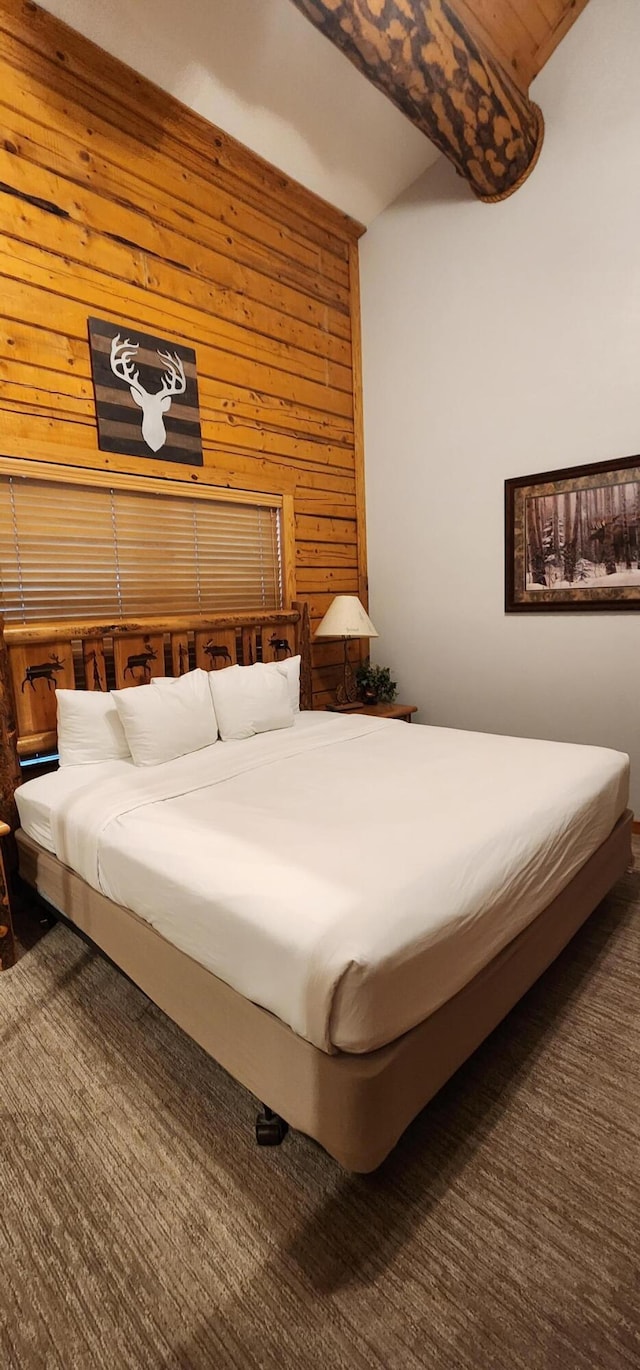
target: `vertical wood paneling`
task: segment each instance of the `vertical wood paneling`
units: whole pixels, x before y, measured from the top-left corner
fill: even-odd
[[[360,227],[270,167],[246,149],[31,3],[0,0],[0,423],[3,456],[284,495],[283,543],[287,567],[286,595],[308,601],[314,627],[335,592],[366,592],[357,245]],[[98,451],[87,333],[92,313],[196,348],[205,468],[102,453]],[[315,649],[314,696],[320,704],[337,682],[339,663],[330,643]]]

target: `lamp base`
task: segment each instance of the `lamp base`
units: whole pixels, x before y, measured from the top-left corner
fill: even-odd
[[[359,704],[358,694],[358,690],[352,666],[348,658],[348,639],[344,638],[344,654],[343,681],[338,686],[336,692],[336,701],[338,705],[345,706],[355,706]]]

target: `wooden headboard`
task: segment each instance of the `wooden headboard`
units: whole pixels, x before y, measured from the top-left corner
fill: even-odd
[[[308,606],[296,604],[289,610],[153,618],[107,623],[71,622],[3,626],[0,619],[0,820],[15,825],[14,791],[20,782],[20,758],[36,757],[56,748],[56,687],[104,690],[145,685],[155,676],[180,675],[196,666],[215,671],[236,663],[244,665],[281,660],[298,652],[301,656],[301,709],[311,709],[311,656]]]

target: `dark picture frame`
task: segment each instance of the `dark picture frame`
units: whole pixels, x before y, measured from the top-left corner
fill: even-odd
[[[505,612],[618,611],[640,610],[640,455],[627,458],[572,467],[505,480]]]

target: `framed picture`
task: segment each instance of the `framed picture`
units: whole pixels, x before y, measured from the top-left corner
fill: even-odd
[[[506,612],[625,610],[640,609],[640,455],[620,460],[570,468],[505,481],[506,589]]]
[[[195,350],[144,332],[132,324],[119,324],[91,317],[88,322],[91,361],[95,395],[99,448],[104,451],[201,466],[203,462]]]

